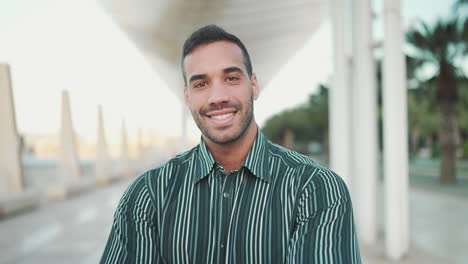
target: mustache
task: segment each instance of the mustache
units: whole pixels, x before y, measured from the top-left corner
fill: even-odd
[[[238,103],[230,102],[222,102],[224,103],[215,104],[211,104],[205,107],[201,108],[199,112],[201,116],[202,115],[206,115],[208,112],[213,111],[222,110],[227,108],[230,109],[236,109],[234,110],[239,111],[242,109],[242,105]]]

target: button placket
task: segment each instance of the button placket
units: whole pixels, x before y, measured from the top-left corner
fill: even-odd
[[[221,252],[221,260],[223,263],[226,257],[226,252],[228,241],[229,225],[233,208],[232,207],[232,191],[234,182],[234,178],[238,171],[233,171],[224,176],[224,180],[221,191],[220,196],[221,196],[222,214],[223,219],[222,221],[221,240],[219,245]]]

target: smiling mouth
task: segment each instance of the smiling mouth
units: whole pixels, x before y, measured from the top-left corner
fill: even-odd
[[[208,116],[213,119],[220,120],[225,119],[234,115],[235,113],[233,112],[231,113],[229,113],[220,115],[216,115]]]

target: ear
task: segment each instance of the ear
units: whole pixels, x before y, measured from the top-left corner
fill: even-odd
[[[253,97],[255,101],[258,98],[260,91],[258,84],[257,77],[256,79],[256,74],[254,73],[252,73],[251,79],[251,83],[253,91]]]

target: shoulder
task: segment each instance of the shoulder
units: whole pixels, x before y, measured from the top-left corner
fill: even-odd
[[[168,180],[178,173],[180,169],[191,165],[193,161],[196,157],[197,152],[198,154],[199,144],[197,146],[187,151],[182,153],[154,168],[146,172],[146,180],[150,185],[159,181],[163,181]]]
[[[136,177],[127,189],[126,193],[123,195],[133,196],[137,192],[147,192],[151,200],[155,203],[155,197],[157,197],[157,193],[164,191],[171,180],[175,178],[181,171],[185,171],[186,167],[191,165],[198,151],[198,144],[197,146],[187,151],[182,153],[163,163],[158,166],[147,171]]]
[[[150,175],[155,175],[166,172],[166,171],[170,170],[175,167],[182,166],[183,166],[195,158],[196,154],[198,153],[199,145],[198,145],[193,148],[189,150],[179,154],[176,156],[158,166],[154,168],[149,170],[148,173]]]
[[[268,141],[268,153],[269,165],[273,167],[283,167],[287,169],[291,172],[287,174],[293,175],[296,179],[302,181],[302,185],[306,185],[314,176],[324,173],[329,170],[312,160],[307,156],[299,153],[295,151],[287,149],[283,147]]]
[[[127,217],[134,218],[135,215],[139,215],[138,211],[141,211],[143,207],[149,214],[154,208],[153,203],[151,198],[146,180],[146,173],[145,173],[138,176],[128,185],[121,198],[118,204],[116,212],[116,216],[123,216]]]
[[[290,150],[268,141],[269,147],[270,165],[277,163],[280,163],[285,166],[290,167],[298,184],[298,191],[303,195],[307,196],[312,193],[317,196],[322,196],[330,198],[330,200],[345,199],[349,199],[348,189],[342,178],[332,170],[321,165],[312,160],[308,157],[295,151]]]
[[[295,168],[304,166],[305,165],[316,166],[320,166],[313,161],[308,157],[295,151],[290,150],[278,145],[271,142],[272,141],[267,141],[269,158],[274,162],[279,162],[286,166]]]
[[[327,168],[321,167],[322,168],[316,172],[310,179],[308,183],[303,187],[303,195],[307,196],[313,193],[313,195],[317,200],[321,200],[324,204],[328,206],[332,204],[337,201],[350,201],[350,196],[346,184],[342,178],[337,174],[331,170]]]
[[[146,171],[143,173],[135,177],[129,184],[121,198],[117,209],[121,212],[128,212],[134,210],[131,208],[153,208],[158,204],[156,200],[158,191],[164,190],[166,185],[182,166],[184,166],[190,162],[194,158],[194,154],[197,150],[198,146],[190,150],[180,154],[173,158],[156,167]]]

